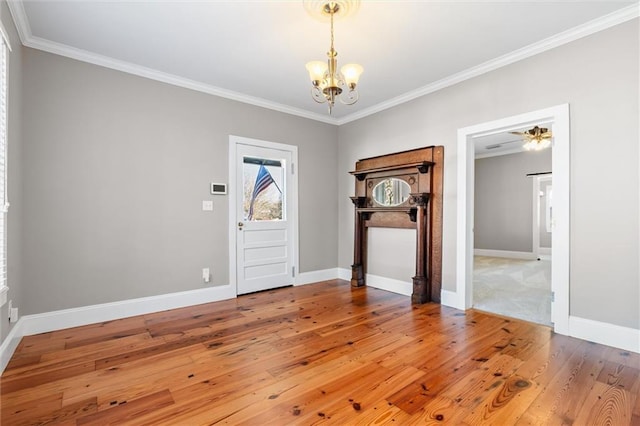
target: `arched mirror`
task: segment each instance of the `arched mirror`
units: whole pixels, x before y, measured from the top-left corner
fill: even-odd
[[[392,177],[381,181],[374,187],[372,193],[374,201],[379,205],[387,207],[399,206],[407,200],[411,191],[409,184],[406,181]]]

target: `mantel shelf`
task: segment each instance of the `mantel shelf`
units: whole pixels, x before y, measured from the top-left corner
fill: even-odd
[[[367,174],[379,172],[383,172],[411,168],[417,168],[420,173],[427,173],[430,167],[436,163],[429,161],[422,161],[420,162],[382,167],[369,169],[357,170],[349,172],[351,174],[355,176],[359,180],[363,180]]]
[[[411,210],[416,210],[418,207],[404,207],[372,207],[356,208],[357,212],[367,213],[386,212],[398,212],[410,214]]]

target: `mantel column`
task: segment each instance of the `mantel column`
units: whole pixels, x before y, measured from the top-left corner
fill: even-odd
[[[412,303],[421,304],[430,301],[430,296],[429,285],[426,272],[426,235],[427,229],[426,212],[426,208],[429,198],[429,194],[425,193],[412,193],[410,195],[417,208],[416,215],[416,274],[413,278],[413,284]]]
[[[364,223],[363,216],[359,209],[366,207],[366,197],[350,197],[355,207],[354,240],[354,260],[351,266],[352,270],[351,287],[360,287],[365,285],[365,280],[363,262]]]

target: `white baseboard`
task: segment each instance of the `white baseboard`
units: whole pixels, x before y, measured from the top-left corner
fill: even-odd
[[[339,268],[333,268],[329,269],[299,273],[296,278],[294,286],[304,285],[308,284],[313,283],[335,279],[339,279]]]
[[[350,281],[352,276],[352,272],[350,269],[344,268],[338,268],[338,278],[343,280]]]
[[[225,285],[194,290],[115,302],[49,312],[40,314],[26,315],[20,318],[0,347],[0,374],[6,367],[21,338],[25,336],[85,325],[156,312],[229,299],[236,297],[236,287],[229,285]]]
[[[459,301],[458,293],[451,291],[445,290],[441,290],[441,303],[442,305],[450,307],[461,310],[464,310],[464,301]]]
[[[476,249],[474,249],[474,255],[483,256],[496,257],[517,259],[528,260],[536,260],[537,258],[535,254],[531,252],[508,251],[502,250]]]
[[[581,339],[638,353],[640,353],[640,330],[572,316],[569,316],[569,335]]]
[[[24,334],[22,332],[23,319],[21,317],[18,321],[10,331],[0,346],[0,375],[4,371]]]
[[[372,287],[396,293],[408,296],[411,296],[413,289],[413,285],[412,283],[370,274],[366,274],[366,285]],[[344,268],[338,268],[338,278],[349,281],[351,280],[352,272],[350,269]]]
[[[11,330],[0,346],[0,375],[5,368],[23,336],[85,325],[155,312],[229,299],[236,297],[236,286],[225,285],[181,292],[63,310],[39,314],[22,316]],[[634,352],[640,353],[640,330],[610,324],[572,316],[569,319],[569,336]],[[367,273],[367,285],[380,289],[408,296],[412,294],[412,283],[373,275]],[[333,268],[328,270],[315,271],[299,274],[296,285],[302,285],[336,278],[350,280],[351,270],[344,268]],[[462,310],[457,292],[441,290],[441,304]]]
[[[407,296],[411,296],[413,291],[413,285],[411,282],[407,282],[369,274],[366,274],[366,282],[367,286],[368,286],[380,289]]]

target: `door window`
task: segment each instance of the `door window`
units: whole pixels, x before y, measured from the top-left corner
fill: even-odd
[[[283,206],[284,202],[283,198],[284,166],[283,161],[251,157],[243,157],[243,216],[245,221],[276,221],[285,219]]]

